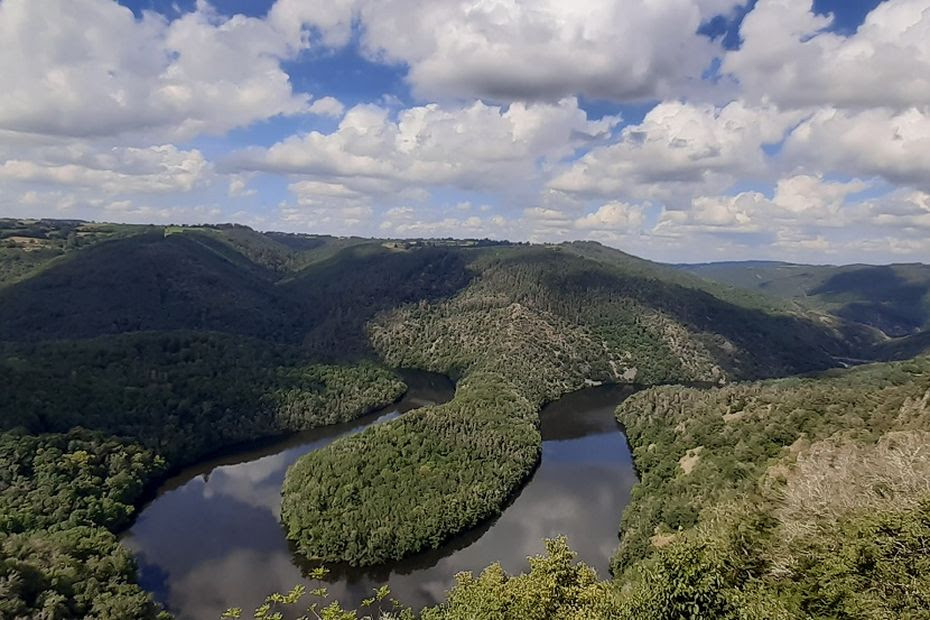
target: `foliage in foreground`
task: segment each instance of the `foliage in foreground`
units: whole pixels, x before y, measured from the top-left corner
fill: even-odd
[[[255,620],[281,620],[286,617],[296,620],[414,620],[415,616],[411,609],[403,606],[400,602],[390,597],[390,590],[386,585],[373,590],[373,595],[362,602],[361,606],[364,611],[345,609],[337,600],[323,605],[328,595],[327,587],[316,588],[308,593],[305,586],[297,585],[288,593],[272,593],[250,616]],[[233,620],[243,618],[243,608],[231,608],[222,614],[221,620]],[[310,578],[317,580],[323,580],[329,571],[319,566],[311,571]],[[296,611],[305,604],[305,611],[295,618]],[[306,594],[313,602],[306,604],[301,602]]]
[[[797,378],[734,385],[711,390],[673,386],[652,388],[634,395],[619,406],[616,417],[624,426],[641,479],[623,516],[623,536],[614,567],[616,571],[644,556],[666,537],[694,526],[705,511],[730,500],[758,492],[767,472],[783,458],[787,466],[812,443],[837,435],[864,444],[876,443],[886,432],[930,429],[930,413],[926,396],[930,387],[930,356],[911,361],[866,366],[820,378]]]
[[[613,580],[599,581],[593,570],[577,561],[564,540],[547,540],[547,555],[530,558],[530,571],[516,576],[507,575],[497,564],[487,568],[477,577],[469,573],[459,574],[444,603],[416,614],[395,602],[384,611],[346,610],[337,602],[312,605],[302,620],[390,620],[396,618],[430,620],[669,620],[694,619],[747,620],[848,619],[930,618],[930,495],[925,495],[912,506],[900,509],[856,510],[825,530],[794,540],[793,552],[799,561],[793,568],[775,570],[774,536],[767,531],[766,516],[748,502],[728,506],[718,512],[715,520],[675,539]],[[264,620],[298,602],[293,592],[289,595],[275,595],[254,616]],[[325,589],[311,593],[322,601],[326,597]]]
[[[653,617],[670,603],[661,585],[692,577],[700,586],[705,613],[718,618],[853,618],[930,617],[930,449],[930,357],[901,363],[872,365],[817,378],[792,379],[735,385],[711,390],[676,387],[653,388],[627,399],[617,410],[626,428],[642,478],[623,517],[621,544],[613,566],[631,601],[636,601],[642,617]]]
[[[889,618],[930,618],[930,496],[924,496],[916,507],[879,511],[861,510],[846,516],[829,531],[812,532],[794,541],[792,552],[798,562],[790,566],[781,565],[777,530],[774,534],[763,526],[766,515],[744,505],[709,526],[686,533],[623,573],[616,583],[622,603],[620,618],[675,619],[685,617],[733,620],[823,618],[878,620]]]
[[[421,612],[422,620],[581,618],[672,620],[706,618],[745,620],[816,618],[882,620],[889,618],[930,618],[930,431],[930,357],[907,362],[869,366],[822,376],[742,384],[704,390],[684,387],[656,387],[625,400],[617,414],[626,425],[643,478],[624,517],[622,543],[614,565],[616,578],[601,583],[590,570],[575,566],[564,543],[550,543],[548,557],[532,559],[529,573],[511,578],[493,565],[479,576],[461,575],[443,604]]]
[[[113,535],[129,523],[142,493],[171,467],[176,467],[233,442],[350,419],[396,399],[405,387],[391,372],[373,365],[333,366],[306,363],[293,352],[221,335],[178,333],[129,335],[95,340],[21,345],[0,345],[0,378],[4,387],[0,402],[0,429],[11,429],[0,434],[0,618],[49,618],[152,619],[163,613],[135,583],[135,566],[130,552]]]
[[[547,554],[529,558],[530,570],[526,573],[514,576],[507,575],[498,564],[493,564],[476,577],[469,573],[463,573],[457,576],[455,584],[449,592],[445,602],[436,607],[424,610],[421,616],[422,620],[463,620],[477,618],[496,620],[524,619],[529,620],[581,620],[591,618],[608,618],[616,613],[616,601],[608,584],[598,580],[594,570],[577,560],[564,538],[546,541]]]
[[[337,601],[325,605],[321,602],[310,603],[298,620],[446,620],[583,620],[614,617],[617,612],[617,602],[608,584],[599,581],[594,570],[578,561],[565,539],[546,540],[547,554],[529,557],[530,571],[519,575],[507,575],[498,564],[493,564],[476,576],[469,572],[460,573],[443,603],[417,614],[391,598],[388,587],[377,588],[372,597],[363,602],[362,610],[346,610]],[[307,593],[303,586],[298,586],[287,594],[272,594],[251,616],[256,620],[269,620],[283,617],[286,612],[300,608],[302,598],[307,594],[315,601],[324,601],[328,595],[325,587]],[[222,618],[243,618],[243,610],[229,609]],[[325,571],[318,568],[311,578],[321,579]]]

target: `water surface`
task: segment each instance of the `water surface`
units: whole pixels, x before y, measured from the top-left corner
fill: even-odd
[[[180,619],[216,619],[227,607],[255,608],[270,591],[286,591],[299,582],[318,587],[303,576],[308,566],[289,547],[279,521],[280,491],[286,469],[302,455],[325,446],[336,438],[392,418],[422,404],[448,400],[452,387],[435,376],[417,373],[406,378],[411,389],[401,402],[351,423],[293,435],[285,439],[247,447],[185,471],[163,484],[156,499],[143,509],[124,541],[136,554],[140,567],[140,583]],[[457,573],[464,570],[479,571],[495,560],[511,573],[527,569],[526,556],[543,551],[543,538],[564,534],[581,558],[606,576],[609,559],[617,544],[617,524],[636,478],[627,444],[613,417],[613,408],[634,390],[623,386],[603,386],[575,392],[544,408],[541,414],[543,449],[540,467],[499,518],[456,538],[440,548],[391,565],[372,569],[334,568],[328,590],[347,605],[356,605],[377,586],[389,582],[394,596],[417,608],[440,601]]]

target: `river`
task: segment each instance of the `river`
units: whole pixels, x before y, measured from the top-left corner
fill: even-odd
[[[288,590],[297,583],[306,583],[309,589],[321,585],[303,578],[301,558],[294,556],[279,521],[280,491],[286,469],[303,454],[319,449],[335,439],[391,419],[421,405],[449,400],[453,386],[440,376],[416,372],[404,376],[410,388],[402,401],[350,423],[323,428],[246,446],[183,471],[163,484],[154,500],[144,507],[123,541],[135,554],[140,567],[139,582],[181,620],[214,620],[228,607],[254,609],[268,593]],[[416,609],[440,601],[458,571],[478,571],[496,561],[511,573],[527,569],[526,556],[542,552],[544,538],[564,534],[582,559],[606,577],[609,559],[617,543],[617,527],[636,477],[626,441],[613,417],[613,409],[636,388],[608,384],[569,394],[541,411],[542,455],[540,466],[500,517],[433,550],[390,565],[373,569],[334,568],[327,585],[332,596],[352,606],[371,594],[372,588],[388,582],[393,596]]]

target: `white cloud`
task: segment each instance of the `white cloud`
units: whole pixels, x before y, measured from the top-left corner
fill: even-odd
[[[720,51],[716,44],[696,32],[702,22],[739,4],[736,0],[654,0],[646,3],[629,0],[538,0],[532,3],[515,0],[437,0],[427,3],[410,0],[352,0],[339,3],[339,14],[352,4],[362,25],[362,42],[372,58],[406,64],[409,68],[408,79],[416,94],[425,98],[474,97],[500,101],[543,99],[553,101],[572,95],[619,100],[651,99],[701,86],[701,74]]]
[[[381,234],[387,234],[398,237],[426,237],[489,238],[501,239],[506,238],[513,232],[510,221],[499,215],[489,217],[450,215],[431,209],[423,209],[419,210],[409,206],[391,208],[384,213],[379,227]],[[454,212],[458,209],[453,206],[449,211]]]
[[[41,209],[40,215],[48,217],[77,218],[93,218],[103,221],[134,223],[185,223],[190,224],[219,221],[224,217],[222,209],[216,204],[192,202],[184,205],[176,205],[173,200],[168,204],[159,204],[158,197],[150,194],[138,198],[134,197],[128,198],[105,196],[79,189],[75,190],[69,189],[31,190],[18,194],[11,192],[0,192],[0,212],[9,217],[36,217],[36,209]]]
[[[741,49],[727,53],[721,69],[739,79],[745,97],[771,101],[783,106],[827,105],[837,107],[909,106],[930,104],[930,0],[895,0],[878,4],[855,33],[847,36],[826,30],[831,21],[828,17],[814,14],[811,0],[760,0],[744,20],[740,32],[743,42]]]
[[[755,234],[748,243],[758,243],[759,235],[773,238],[773,243],[782,247],[812,250],[811,239],[823,239],[825,234],[835,235],[841,228],[859,225],[868,225],[868,218],[864,217],[861,205],[847,204],[848,197],[867,188],[867,184],[861,181],[836,182],[809,175],[796,175],[778,180],[772,198],[756,191],[742,192],[734,195],[700,196],[694,198],[687,209],[664,209],[653,231],[658,236],[693,240],[700,246],[711,242],[701,242],[702,235]]]
[[[562,210],[545,207],[531,207],[523,210],[523,215],[524,219],[544,228],[556,228],[563,229],[572,226],[572,219],[570,215]]]
[[[308,112],[316,115],[337,118],[343,115],[345,108],[343,104],[337,99],[333,97],[327,96],[314,101],[312,105],[308,108]]]
[[[0,159],[0,180],[7,182],[67,185],[93,189],[104,194],[187,192],[207,182],[212,169],[199,150],[182,151],[173,145],[162,145],[145,148],[121,147],[99,150],[86,143],[72,143],[65,147],[48,147],[29,152],[30,159]]]
[[[292,45],[299,41],[302,47],[309,46],[313,41],[328,47],[339,47],[348,43],[351,36],[355,9],[353,0],[277,0],[269,11],[268,20]]]
[[[353,233],[368,229],[374,210],[370,206],[363,204],[342,204],[321,206],[302,204],[296,206],[284,203],[280,207],[280,215],[282,222],[289,226],[298,225],[303,228],[325,233],[340,234]]]
[[[367,198],[364,194],[337,183],[329,183],[317,181],[302,181],[289,185],[290,191],[298,196],[300,204],[310,204],[315,202],[319,199],[362,200]]]
[[[826,107],[818,110],[791,133],[784,145],[783,157],[792,163],[825,173],[840,171],[850,175],[866,176],[880,176],[893,183],[910,184],[930,188],[930,106],[923,109],[913,108],[897,111],[887,108],[852,111]]]
[[[698,232],[753,232],[759,230],[759,213],[771,208],[771,204],[765,196],[757,192],[745,192],[732,196],[700,196],[695,198],[688,210],[664,210],[654,230],[657,234],[675,236]]]
[[[784,229],[776,232],[775,239],[772,244],[777,251],[790,253],[792,255],[804,254],[825,255],[836,253],[839,249],[838,244],[832,243],[822,234],[810,234],[794,229]]]
[[[785,114],[772,107],[750,107],[739,101],[720,107],[671,101],[660,103],[647,114],[642,123],[625,127],[615,143],[595,148],[551,181],[548,187],[565,192],[604,196],[627,196],[637,199],[668,199],[677,195],[690,196],[702,191],[722,191],[739,177],[765,174],[767,167],[763,144],[780,142],[785,132],[799,117],[795,114]]]
[[[704,89],[700,76],[722,51],[718,45],[697,32],[703,22],[740,4],[739,0],[654,0],[645,3],[632,0],[538,0],[530,3],[517,0],[435,0],[426,4],[415,0],[340,0],[322,1],[279,0],[271,12],[271,21],[291,38],[298,37],[305,24],[304,37],[339,46],[349,41],[353,20],[358,21],[363,49],[372,60],[405,65],[408,69],[407,78],[416,95],[424,99],[479,98],[495,101],[532,100],[556,100],[575,95],[618,100],[640,100],[656,98],[691,89]]]
[[[124,200],[105,203],[101,206],[105,214],[116,221],[147,223],[153,222],[172,223],[197,223],[215,221],[223,212],[217,205],[198,205],[187,207],[163,207],[148,205],[139,205],[130,200]]]
[[[477,102],[464,107],[444,107],[434,104],[410,108],[400,112],[395,120],[388,110],[374,105],[360,105],[348,110],[335,131],[327,134],[317,132],[291,137],[267,149],[256,149],[234,154],[227,167],[242,170],[256,170],[306,176],[330,184],[338,184],[364,193],[384,193],[408,186],[428,186],[451,185],[466,189],[497,188],[524,184],[538,177],[540,160],[552,162],[572,154],[577,148],[603,139],[617,122],[613,116],[591,122],[573,98],[554,104],[512,104],[506,108]]]
[[[544,241],[591,237],[668,258],[718,251],[717,257],[766,254],[777,257],[909,255],[927,259],[930,205],[930,0],[892,0],[880,3],[851,35],[831,31],[829,18],[813,13],[811,0],[759,0],[742,23],[743,47],[729,52],[696,31],[703,20],[741,4],[735,0],[537,0],[434,0],[277,0],[264,18],[223,17],[204,0],[172,19],[150,12],[139,18],[113,0],[0,0],[0,206],[6,212],[157,221],[226,218],[216,205],[235,197],[255,210],[236,218],[294,229],[401,236],[487,236]],[[395,64],[422,102],[407,108],[396,95],[370,92],[368,102],[347,109],[340,100],[295,92],[283,61],[320,60],[315,50],[342,48],[357,36],[363,54],[376,63]],[[578,98],[661,101],[640,122],[618,129],[620,118],[589,119]],[[267,124],[225,139],[191,141],[202,134],[224,134],[279,115],[306,115],[299,124],[337,128],[289,136],[271,134],[293,124]],[[260,133],[263,147],[240,148],[215,168],[194,144],[213,154]],[[277,185],[259,173],[281,176],[291,196],[274,208],[264,193]],[[700,78],[716,56],[722,60],[718,85]]]
[[[603,205],[595,211],[575,220],[574,227],[584,230],[609,231],[620,232],[638,230],[644,223],[644,207],[637,205],[632,205],[620,202],[611,202]]]
[[[257,195],[257,190],[248,187],[248,180],[242,176],[236,175],[231,178],[228,187],[228,196],[235,198]]]
[[[772,204],[785,211],[810,217],[828,218],[837,215],[849,195],[865,190],[869,185],[859,180],[855,180],[847,182],[829,182],[818,176],[806,175],[802,174],[778,180]]]
[[[268,21],[238,16],[227,19],[216,15],[205,2],[198,2],[197,10],[170,22],[155,13],[148,13],[137,21],[130,10],[111,0],[3,0],[0,4],[0,129],[57,136],[84,137],[156,132],[164,138],[189,138],[202,132],[219,133],[280,114],[294,114],[307,110],[307,96],[294,93],[288,76],[280,67],[280,59],[294,55],[298,48]]]
[[[893,191],[883,196],[866,200],[858,205],[856,217],[861,221],[867,222],[870,227],[883,229],[898,233],[899,237],[914,236],[925,251],[927,247],[927,235],[930,230],[930,193],[905,189]]]

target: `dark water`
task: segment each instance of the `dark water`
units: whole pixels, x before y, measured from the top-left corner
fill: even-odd
[[[411,389],[402,402],[350,424],[297,434],[284,440],[253,447],[187,470],[165,483],[157,498],[144,509],[123,542],[137,553],[141,583],[181,619],[215,619],[231,605],[252,610],[271,591],[286,591],[299,582],[318,587],[302,576],[300,559],[293,556],[279,523],[280,489],[287,467],[302,455],[330,443],[333,439],[394,417],[421,404],[448,400],[452,387],[433,376],[418,373],[408,378]],[[580,557],[605,577],[610,556],[617,544],[617,524],[636,478],[627,445],[612,416],[615,406],[635,390],[629,387],[603,386],[575,392],[544,408],[542,414],[543,460],[532,478],[498,519],[455,539],[438,549],[380,569],[334,569],[328,585],[331,595],[353,607],[375,587],[388,582],[395,597],[417,608],[440,601],[456,573],[466,570],[477,572],[495,560],[511,573],[527,569],[526,556],[543,551],[543,538],[564,534]]]

